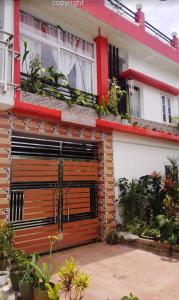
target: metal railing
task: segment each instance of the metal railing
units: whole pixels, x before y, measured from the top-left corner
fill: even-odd
[[[75,91],[77,91],[77,90],[68,86],[57,84],[59,85],[54,84],[50,82],[47,84],[48,83],[43,83],[43,79],[42,78],[43,88],[43,94],[50,97],[55,98],[58,100],[69,101],[75,96]],[[82,91],[80,92],[86,96],[86,98],[90,104],[94,103],[98,103],[98,96],[87,92]],[[21,72],[21,89],[28,92],[29,91],[24,88],[25,85],[23,84],[28,80],[30,79],[30,75]]]
[[[135,12],[130,9],[118,0],[106,0],[106,2],[118,12],[120,12],[120,14],[125,15],[130,18],[134,23],[135,21]],[[168,44],[172,45],[172,39],[171,39],[166,35],[149,23],[150,22],[145,21],[145,27],[150,34],[154,35],[163,41],[168,43]]]
[[[127,17],[131,18],[133,22],[134,20],[135,22],[135,12],[134,12],[126,6],[119,1],[117,0],[106,0],[106,3],[107,1],[110,5],[110,6],[114,7],[117,11],[118,12],[120,12],[120,14],[125,15],[123,14],[127,15]]]
[[[2,87],[2,92],[5,93],[7,92],[8,86],[12,86],[14,87],[18,85],[14,84],[14,59],[19,57],[21,55],[20,54],[14,51],[13,48],[13,34],[7,32],[0,28],[0,50],[1,56],[0,75],[0,83]]]

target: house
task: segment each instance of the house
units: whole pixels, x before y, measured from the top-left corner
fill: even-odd
[[[104,238],[109,230],[115,226],[114,207],[115,192],[114,192],[115,180],[121,177],[137,177],[156,170],[164,173],[167,163],[166,156],[179,156],[178,144],[179,140],[178,129],[173,123],[173,117],[178,116],[179,108],[178,98],[179,92],[179,56],[178,39],[176,34],[169,38],[147,22],[140,6],[133,12],[117,1],[89,0],[68,1],[0,0],[0,51],[1,55],[0,78],[1,87],[0,100],[0,138],[1,142],[0,153],[0,216],[12,222],[16,231],[15,242],[16,246],[28,252],[46,252],[49,246],[47,236],[52,235],[59,235],[58,249]],[[109,78],[117,77],[122,89],[126,89],[126,96],[119,101],[120,114],[131,114],[131,124],[121,124],[120,118],[109,116],[98,117],[94,109],[80,105],[95,102],[102,106],[106,102],[109,86]],[[64,81],[60,72],[65,75],[68,85]],[[68,106],[73,99],[77,105]]]

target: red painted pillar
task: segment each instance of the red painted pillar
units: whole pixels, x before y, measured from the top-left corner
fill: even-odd
[[[145,16],[143,12],[142,11],[142,6],[143,5],[139,4],[135,7],[137,8],[137,12],[135,14],[135,22],[140,24],[140,28],[144,30],[145,30]]]
[[[108,86],[108,43],[107,38],[104,37],[99,35],[99,36],[95,38],[96,45],[96,49],[97,69],[97,81],[98,101],[100,105],[103,101],[103,96],[107,104]]]
[[[20,17],[20,13],[19,0],[15,0],[14,3],[14,51],[19,53],[20,51],[20,35],[19,31]],[[14,83],[20,86],[20,58],[17,57],[17,55],[15,55],[14,66]],[[20,102],[20,91],[19,89],[15,89],[14,95],[15,103],[16,104]]]

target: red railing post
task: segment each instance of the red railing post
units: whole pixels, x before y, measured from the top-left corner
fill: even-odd
[[[171,46],[172,46],[178,50],[179,50],[179,40],[177,36],[177,34],[178,33],[174,32],[172,34]]]
[[[140,24],[140,28],[144,30],[145,30],[145,15],[142,11],[142,4],[137,4],[136,6],[137,10],[135,14],[135,22],[139,24]]]
[[[103,98],[107,103],[108,87],[108,43],[107,38],[104,37],[100,35],[95,38],[96,45],[96,49],[97,69],[97,87],[98,101],[100,105],[103,101]]]

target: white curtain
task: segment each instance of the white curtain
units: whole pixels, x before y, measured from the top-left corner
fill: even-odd
[[[91,93],[92,91],[92,67],[91,62],[88,61],[80,58],[77,58],[76,64],[77,76],[77,85],[76,83],[77,88],[83,91]]]
[[[76,57],[73,55],[69,53],[64,51],[60,51],[60,66],[61,64],[60,71],[65,75],[66,79],[70,73],[76,62]]]

